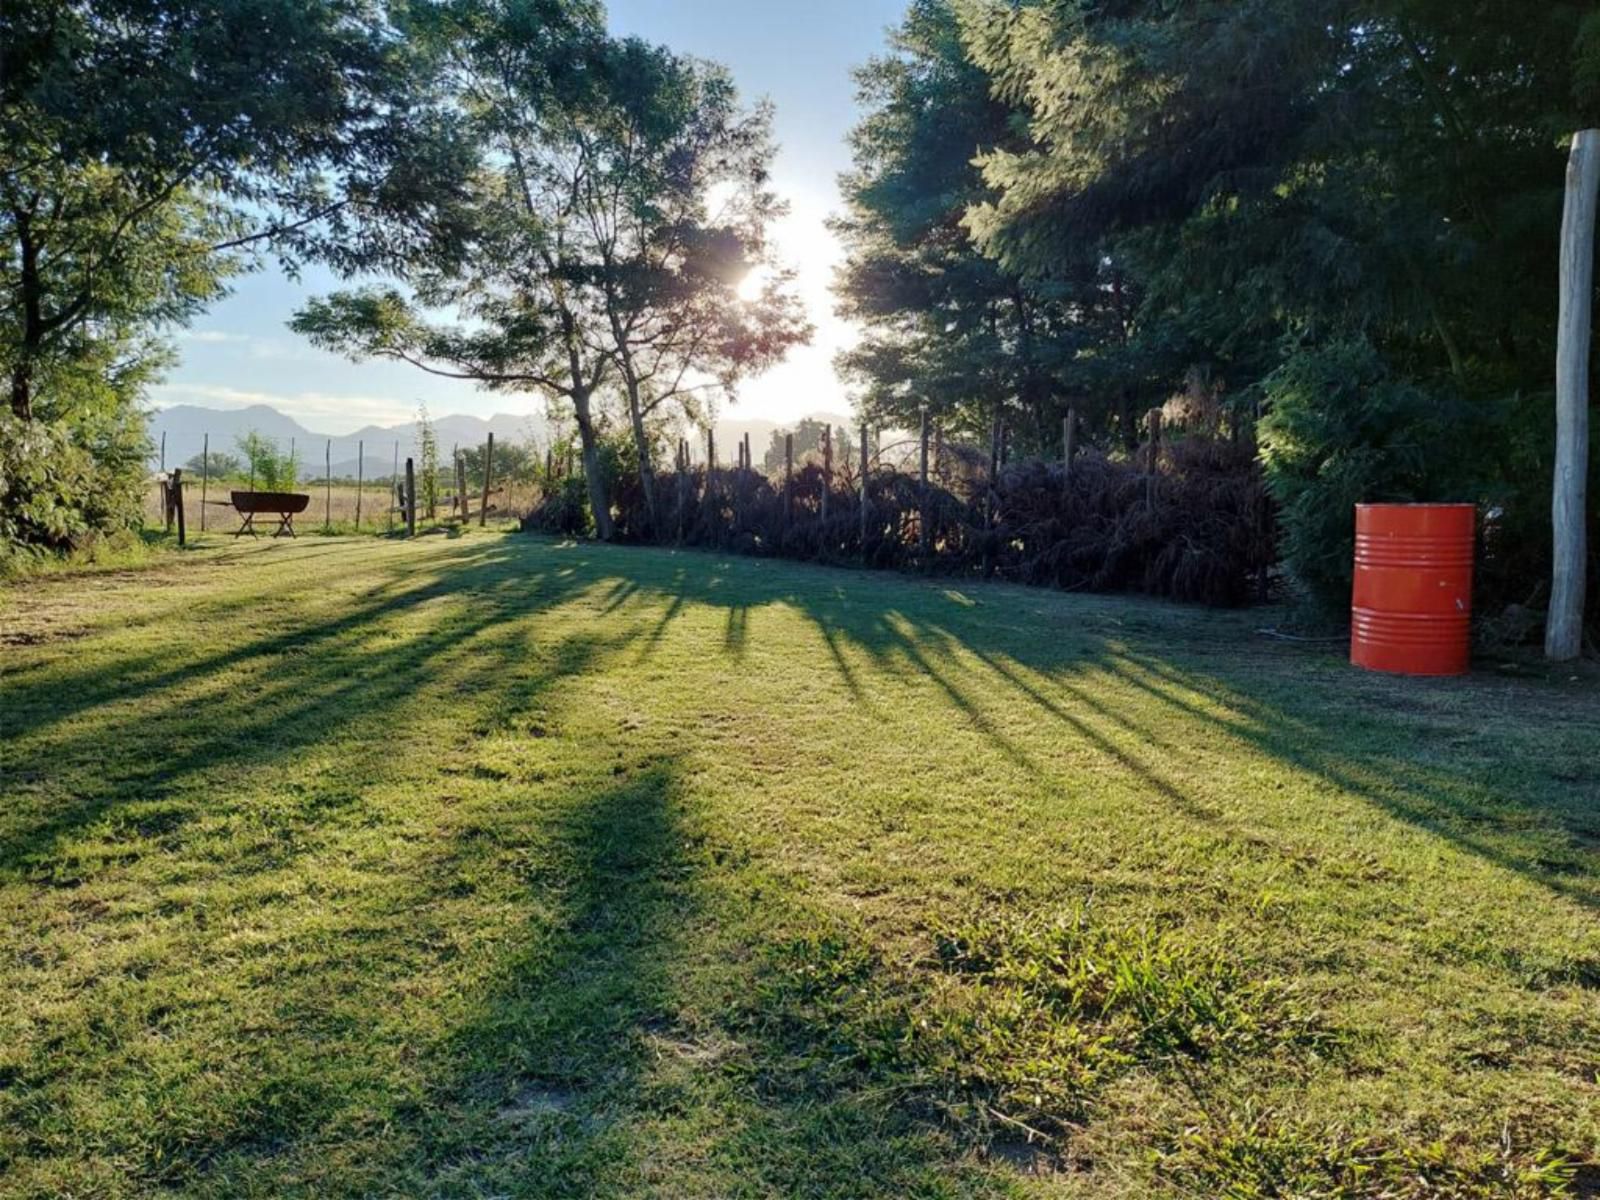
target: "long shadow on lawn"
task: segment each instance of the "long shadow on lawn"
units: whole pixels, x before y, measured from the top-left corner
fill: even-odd
[[[761,607],[784,604],[807,617],[855,703],[867,704],[873,673],[909,667],[931,678],[952,707],[1022,766],[1038,765],[1026,746],[997,725],[977,696],[1012,695],[1093,748],[1193,821],[1211,823],[1216,815],[1125,747],[1130,739],[1182,750],[1157,721],[1132,715],[1076,677],[1096,668],[1147,696],[1175,719],[1212,728],[1587,904],[1594,896],[1565,873],[1476,838],[1461,822],[1513,814],[1577,833],[1586,810],[1546,782],[1514,792],[1485,782],[1473,763],[1423,765],[1402,753],[1363,751],[1329,715],[1329,683],[1297,683],[1293,659],[1249,657],[1229,666],[1163,643],[1160,635],[1103,635],[1082,630],[1050,641],[988,621],[1001,599],[977,610],[954,608],[931,587],[907,592],[893,612],[874,607],[878,580],[801,568],[726,569],[710,555],[652,556],[503,539],[385,565],[383,580],[339,614],[255,630],[200,652],[147,651],[9,676],[5,684],[7,747],[0,765],[13,789],[0,870],[71,884],[93,869],[62,852],[75,831],[130,807],[130,838],[158,813],[165,837],[201,814],[214,779],[288,766],[339,736],[342,774],[383,776],[394,750],[393,727],[436,705],[454,705],[466,718],[439,752],[470,754],[475,738],[558,697],[561,683],[634,650],[648,657],[690,604],[727,610],[720,653],[737,659]],[[396,1096],[372,1080],[355,1102],[389,1116],[402,1144],[389,1148],[420,1191],[576,1196],[651,1189],[651,1122],[700,1105],[729,1115],[727,1129],[699,1129],[702,1162],[675,1166],[710,1180],[758,1143],[770,1157],[769,1191],[804,1190],[817,1097],[753,1097],[719,1053],[679,1011],[694,931],[716,917],[705,855],[675,759],[659,759],[614,779],[586,778],[545,811],[512,804],[477,815],[475,828],[393,883],[395,909],[427,916],[473,867],[542,818],[556,852],[554,873],[529,879],[522,899],[546,910],[493,963],[440,1043],[419,1047],[427,1081],[420,1096]],[[314,1093],[287,1103],[282,1080],[267,1077],[250,1112],[279,1113],[177,1146],[158,1177],[181,1183],[242,1166],[317,1172],[317,1130],[339,1115],[343,1101]],[[539,614],[580,602],[596,613],[593,629],[531,647]],[[314,837],[263,848],[244,869],[273,870],[316,845]],[[41,810],[25,801],[66,768],[79,790]],[[865,1159],[863,1183],[888,1196],[899,1165]],[[314,972],[294,985],[301,1005],[312,1006],[327,983]],[[381,955],[385,947],[352,939],[351,955]],[[284,819],[314,832],[314,811]]]

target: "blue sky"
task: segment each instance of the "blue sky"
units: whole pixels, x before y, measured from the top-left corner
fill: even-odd
[[[729,66],[747,99],[768,96],[776,106],[776,130],[781,147],[774,173],[776,187],[791,202],[791,213],[777,232],[785,256],[800,270],[799,286],[818,330],[815,342],[760,379],[749,382],[728,415],[789,420],[817,410],[844,411],[849,399],[831,371],[832,355],[849,340],[850,330],[834,318],[828,290],[838,251],[823,222],[839,205],[835,176],[849,165],[844,138],[856,116],[851,69],[882,49],[886,29],[900,20],[905,0],[773,0],[615,0],[609,6],[611,26]],[[422,399],[434,414],[538,411],[539,399],[478,392],[468,384],[435,378],[400,363],[354,363],[314,349],[286,330],[284,322],[304,298],[337,286],[327,273],[309,269],[298,283],[270,268],[238,282],[233,294],[179,335],[180,363],[152,396],[158,406],[189,402],[219,408],[269,403],[317,432],[339,434],[369,424],[407,420]]]

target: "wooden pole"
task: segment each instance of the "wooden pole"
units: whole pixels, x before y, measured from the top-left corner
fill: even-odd
[[[792,515],[793,437],[793,433],[785,433],[785,440],[784,513],[784,520],[786,525],[791,521]]]
[[[743,435],[742,439],[744,452],[744,456],[747,469],[753,470],[753,457],[750,442],[750,436],[747,430]]]
[[[356,528],[360,529],[362,517],[362,504],[364,480],[364,441],[358,440],[358,464],[355,518]]]
[[[1565,208],[1561,233],[1557,381],[1557,426],[1552,508],[1554,560],[1551,595],[1545,633],[1545,654],[1553,662],[1575,659],[1582,650],[1587,558],[1585,525],[1589,444],[1588,413],[1596,211],[1600,188],[1600,129],[1579,131],[1573,138],[1566,177]]]
[[[831,488],[832,466],[832,424],[826,424],[822,432],[823,474],[819,510],[821,522],[826,523],[829,515],[829,499]]]
[[[869,519],[868,512],[868,496],[867,479],[869,467],[868,426],[864,420],[860,428],[860,478],[859,482],[860,498],[860,535],[863,560],[866,556]]]
[[[390,490],[392,494],[399,485],[399,440],[395,444],[394,462],[390,482]],[[394,520],[394,504],[392,500],[388,506],[388,529],[392,533]]]
[[[494,449],[494,438],[493,431],[488,431],[485,450],[483,492],[480,510],[480,528],[485,527],[492,485]]]
[[[179,547],[186,545],[186,532],[184,506],[182,487],[182,468],[174,468],[170,485],[173,498],[177,529]]]
[[[325,443],[325,528],[331,529],[331,438]]]
[[[160,469],[163,474],[166,470],[166,447],[167,435],[164,430],[161,438],[160,461]]]
[[[404,506],[407,537],[415,536],[416,514],[416,494],[414,464],[412,457],[407,457],[405,464],[405,501]]]
[[[921,552],[925,562],[930,546],[929,512],[928,501],[930,430],[930,417],[925,405],[920,411],[919,517],[919,542]]]
[[[202,502],[200,512],[200,528],[203,533],[206,528],[206,507],[208,495],[209,460],[209,432],[203,434],[202,471]]]
[[[1069,408],[1066,415],[1063,419],[1063,462],[1064,468],[1063,477],[1064,485],[1070,484],[1071,471],[1075,448],[1075,431],[1076,427],[1075,412],[1074,408]]]
[[[1148,412],[1149,434],[1149,445],[1146,481],[1146,503],[1147,511],[1154,511],[1156,483],[1162,428],[1162,409],[1153,408]]]

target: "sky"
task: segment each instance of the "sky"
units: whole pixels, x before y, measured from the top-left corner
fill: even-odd
[[[884,48],[886,30],[900,20],[906,0],[613,0],[608,6],[613,33],[637,35],[728,66],[748,101],[764,96],[773,100],[779,153],[774,166],[774,186],[789,202],[792,210],[774,232],[783,256],[799,271],[797,285],[817,330],[811,345],[793,352],[783,364],[745,385],[725,416],[790,421],[813,411],[847,411],[850,398],[831,370],[832,357],[851,340],[851,329],[835,317],[829,289],[840,251],[824,222],[840,206],[836,176],[850,166],[845,137],[857,116],[851,70]],[[408,421],[422,400],[433,414],[535,413],[542,408],[538,398],[477,391],[467,382],[438,379],[403,363],[355,363],[312,347],[284,326],[303,300],[341,285],[328,272],[310,268],[295,282],[270,267],[238,281],[232,293],[178,335],[179,363],[151,396],[157,407],[185,403],[225,409],[268,403],[316,432],[338,435],[363,426]]]

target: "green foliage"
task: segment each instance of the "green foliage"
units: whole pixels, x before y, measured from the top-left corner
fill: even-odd
[[[300,465],[297,450],[280,450],[276,442],[255,430],[251,430],[235,439],[237,448],[247,463],[251,485],[259,491],[290,491],[297,485]]]
[[[1117,394],[1170,395],[1188,378],[1205,378],[1237,415],[1287,405],[1269,427],[1267,461],[1283,500],[1289,564],[1318,603],[1332,610],[1346,601],[1352,503],[1360,498],[1475,499],[1495,507],[1529,547],[1546,541],[1550,455],[1544,418],[1553,350],[1556,252],[1565,136],[1598,114],[1593,23],[1577,4],[1461,6],[1434,0],[1263,0],[1089,5],[960,0],[961,47],[1027,136],[978,148],[984,194],[967,206],[964,225],[985,255],[1029,280],[1069,284],[1086,252],[1127,289],[1127,322],[1099,332],[1084,315],[1082,360],[1104,370],[1096,386]],[[1544,570],[1535,553],[1494,565],[1521,599]]]
[[[425,403],[419,403],[416,420],[419,461],[417,467],[417,476],[422,509],[429,520],[436,518],[440,490],[439,481],[440,457],[437,436]]]
[[[760,295],[741,303],[737,288],[750,269],[773,267],[768,229],[783,207],[767,186],[773,148],[768,108],[743,109],[726,71],[635,39],[609,39],[589,5],[529,5],[509,0],[461,0],[433,33],[452,55],[451,79],[475,159],[456,182],[458,229],[417,247],[402,264],[406,289],[365,289],[314,300],[291,323],[317,344],[358,357],[387,357],[505,391],[542,394],[568,405],[583,447],[594,527],[602,538],[613,533],[604,471],[597,468],[608,404],[628,415],[638,461],[649,459],[652,417],[675,405],[695,415],[708,395],[729,394],[743,376],[772,362],[809,333],[785,272],[775,268]],[[454,310],[460,323],[442,324],[424,315],[427,309]],[[526,26],[532,14],[546,21],[535,38]]]
[[[791,430],[775,429],[763,458],[763,466],[769,474],[782,471],[785,463],[786,434],[792,435],[794,463],[799,468],[810,458],[821,461],[823,438],[827,423],[810,418],[804,418]],[[844,427],[838,426],[832,429],[832,453],[834,466],[837,471],[853,461],[854,448]]]
[[[1269,484],[1281,507],[1283,561],[1332,616],[1349,603],[1354,544],[1353,506],[1360,502],[1405,502],[1471,499],[1468,446],[1476,444],[1465,407],[1448,388],[1434,391],[1393,376],[1371,344],[1352,340],[1293,355],[1263,383],[1269,411],[1259,431]]]
[[[244,464],[239,458],[222,451],[212,451],[208,454],[200,453],[193,456],[183,465],[185,470],[197,479],[204,471],[213,479],[225,479],[239,475],[244,468]]]
[[[80,549],[98,537],[135,527],[140,522],[145,460],[149,447],[142,416],[131,405],[106,411],[53,420],[21,420],[7,410],[0,410],[0,558],[45,550],[61,552]]]

